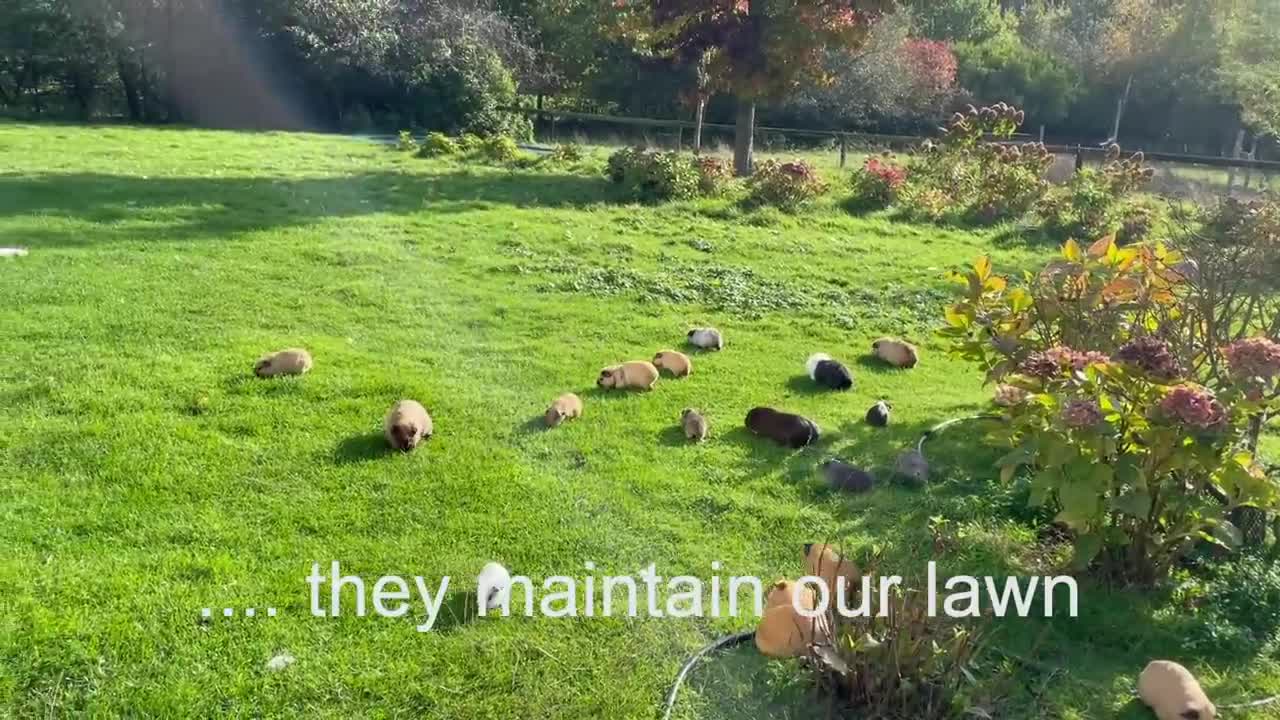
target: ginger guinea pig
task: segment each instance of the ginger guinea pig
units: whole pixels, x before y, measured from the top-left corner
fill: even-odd
[[[755,643],[760,652],[769,657],[780,658],[797,657],[806,654],[809,646],[829,636],[826,617],[808,618],[798,612],[796,606],[812,611],[817,606],[813,590],[808,587],[802,589],[793,581],[779,580],[771,589],[766,599],[765,609],[755,633]]]
[[[663,350],[654,355],[653,365],[660,369],[666,369],[675,377],[679,378],[689,376],[692,371],[691,359],[682,353],[671,350]]]
[[[581,416],[583,407],[581,399],[575,394],[567,393],[558,397],[544,414],[545,423],[549,427],[556,427],[566,419],[577,418]]]
[[[1182,665],[1171,661],[1157,660],[1149,663],[1140,675],[1138,682],[1138,693],[1143,702],[1150,706],[1159,720],[1214,720],[1217,714],[1216,707],[1207,697],[1195,677]]]
[[[307,350],[299,348],[291,348],[278,351],[262,357],[255,363],[254,371],[257,376],[265,378],[283,375],[300,375],[306,373],[312,368],[313,362],[310,354]]]
[[[429,440],[433,432],[433,423],[425,408],[419,403],[413,400],[401,400],[392,407],[384,422],[384,434],[389,445],[393,448],[405,452],[413,450],[424,440]]]
[[[832,546],[824,544],[808,544],[804,545],[806,573],[811,576],[821,578],[827,584],[829,595],[833,599],[838,597],[837,592],[840,588],[840,582],[842,579],[845,597],[852,597],[852,593],[856,593],[859,587],[860,573],[854,564],[836,552]]]
[[[919,356],[916,347],[904,341],[891,338],[881,338],[872,343],[872,350],[876,357],[888,364],[898,368],[912,368],[917,365]]]
[[[653,364],[645,361],[632,361],[618,365],[604,368],[598,377],[597,384],[602,389],[616,389],[639,388],[645,390],[651,390],[659,377],[659,372]]]

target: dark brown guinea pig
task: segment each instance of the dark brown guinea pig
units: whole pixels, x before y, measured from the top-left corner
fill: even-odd
[[[747,415],[745,421],[747,429],[756,434],[770,439],[782,446],[798,449],[818,441],[820,431],[814,422],[801,416],[766,407],[755,407]]]

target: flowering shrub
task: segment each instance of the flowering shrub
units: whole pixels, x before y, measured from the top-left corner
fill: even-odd
[[[606,175],[613,182],[623,185],[631,196],[639,201],[650,202],[693,198],[699,194],[703,179],[699,167],[690,156],[674,152],[664,152],[650,151],[638,148],[626,148],[611,154],[606,167]]]
[[[573,144],[558,144],[548,156],[549,161],[555,164],[570,164],[579,162],[583,159],[584,155],[580,146]]]
[[[826,186],[810,163],[800,160],[783,163],[770,160],[762,163],[757,167],[749,182],[749,201],[756,205],[776,207],[785,211],[794,211],[807,204],[826,191]]]
[[[731,178],[731,170],[727,162],[718,157],[704,155],[696,157],[695,162],[699,175],[699,190],[701,194],[709,196],[719,194]]]
[[[852,182],[854,202],[860,206],[869,209],[882,209],[892,204],[898,192],[906,182],[908,172],[906,168],[893,162],[891,157],[887,154],[883,157],[869,157],[862,168],[854,172]]]
[[[1147,584],[1162,580],[1177,561],[1201,539],[1232,547],[1241,535],[1229,518],[1240,508],[1273,509],[1280,500],[1280,489],[1268,479],[1248,446],[1250,427],[1258,415],[1280,407],[1280,344],[1265,338],[1243,338],[1223,348],[1208,348],[1228,370],[1226,383],[1205,384],[1174,345],[1184,318],[1180,308],[1189,281],[1176,268],[1184,258],[1161,246],[1121,249],[1110,236],[1086,249],[1069,241],[1061,258],[1018,287],[994,273],[985,257],[967,272],[952,276],[965,285],[964,298],[947,309],[947,328],[941,331],[953,354],[975,361],[998,386],[995,399],[1008,423],[993,436],[1011,449],[999,462],[1002,478],[1008,482],[1024,468],[1030,473],[1030,504],[1055,508],[1057,521],[1074,530],[1077,562],[1082,566],[1095,564],[1111,576]]]
[[[476,152],[482,157],[493,162],[506,163],[515,161],[519,155],[519,149],[515,140],[510,137],[502,135],[494,135],[484,139]]]
[[[1014,133],[1025,119],[1025,113],[1003,103],[989,107],[977,108],[970,106],[967,112],[953,114],[938,143],[926,142],[911,163],[902,193],[905,207],[914,215],[930,220],[953,219],[984,224],[1022,217],[1046,195],[1049,186],[1044,177],[1054,158],[1042,144],[1015,145],[1011,141]]]

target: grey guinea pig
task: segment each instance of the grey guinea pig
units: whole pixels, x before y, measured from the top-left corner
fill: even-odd
[[[863,470],[837,459],[829,459],[821,465],[826,480],[832,488],[839,491],[855,493],[865,493],[873,489],[874,479],[870,474]]]
[[[701,442],[705,440],[708,434],[708,423],[704,416],[696,410],[692,408],[685,408],[681,414],[681,421],[684,432],[687,438],[696,442]]]
[[[724,346],[722,335],[716,328],[696,328],[689,331],[687,335],[688,341],[691,345],[702,349],[713,350],[722,350]]]

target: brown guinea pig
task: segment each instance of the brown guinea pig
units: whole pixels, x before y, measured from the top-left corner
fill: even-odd
[[[544,414],[544,421],[548,427],[556,427],[566,419],[579,418],[582,414],[582,401],[576,394],[566,393],[556,399]]]
[[[312,367],[312,357],[307,350],[299,348],[289,348],[272,353],[261,358],[255,363],[254,371],[257,376],[265,378],[283,375],[300,375],[309,371]]]
[[[664,350],[657,353],[653,359],[653,363],[657,368],[668,370],[674,377],[678,378],[685,377],[692,373],[691,359],[682,353],[671,350]]]
[[[768,407],[755,407],[746,415],[745,426],[755,434],[771,439],[780,445],[796,449],[802,448],[817,441],[820,434],[818,427],[810,420],[801,416],[776,410]]]
[[[433,423],[425,408],[419,403],[413,400],[401,400],[392,407],[384,421],[384,434],[388,443],[392,448],[406,452],[415,449],[422,441],[429,440],[433,433]]]
[[[708,423],[704,416],[696,410],[692,408],[687,408],[682,411],[681,420],[684,431],[687,438],[696,442],[701,442],[705,440],[708,434]]]
[[[645,390],[651,390],[659,377],[658,369],[652,364],[646,361],[632,361],[618,365],[604,368],[598,377],[597,384],[602,389],[615,389],[638,388]]]
[[[772,587],[767,597],[764,611],[755,634],[756,645],[762,654],[776,658],[797,657],[805,654],[811,644],[828,636],[826,617],[808,618],[798,612],[796,606],[812,611],[816,605],[814,593],[808,586],[802,589],[793,582],[781,580]]]
[[[872,349],[875,356],[884,362],[898,368],[912,368],[917,365],[919,357],[916,347],[902,340],[890,338],[881,338],[872,343]]]
[[[1159,720],[1214,720],[1217,714],[1216,707],[1206,696],[1197,680],[1184,666],[1171,661],[1157,660],[1149,663],[1140,675],[1138,682],[1138,693],[1143,702],[1150,706]]]

